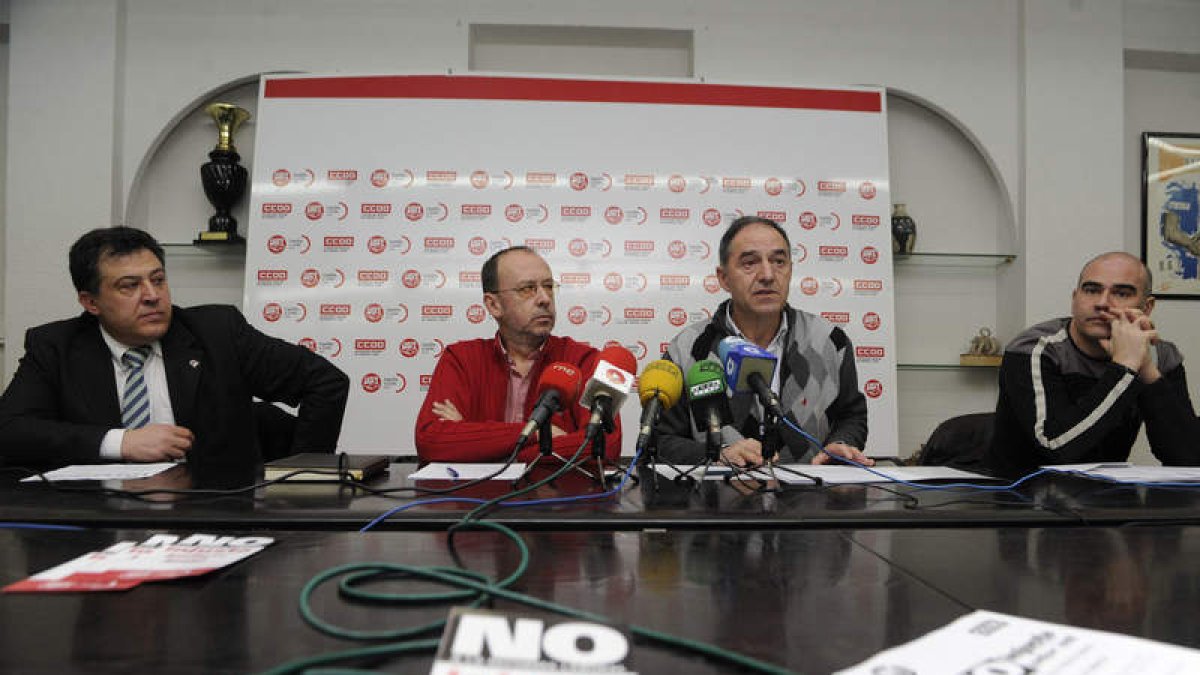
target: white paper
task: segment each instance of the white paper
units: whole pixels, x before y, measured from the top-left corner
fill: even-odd
[[[1067,472],[1086,472],[1101,468],[1118,468],[1132,466],[1127,462],[1093,462],[1089,463],[1064,464],[1056,465],[1045,465],[1040,468],[1058,471]]]
[[[111,464],[81,465],[71,465],[44,473],[45,479],[53,482],[77,480],[124,480],[144,478],[156,475],[178,465],[172,461],[162,463],[132,464],[115,463]],[[36,475],[21,479],[21,482],[39,482],[43,479]]]
[[[1140,638],[1040,621],[986,611],[976,611],[913,641],[882,652],[854,667],[841,671],[837,675],[876,675],[880,673],[904,673],[908,675],[959,675],[963,673],[1035,673],[1039,675],[1126,675],[1132,673],[1152,673],[1166,675],[1200,672],[1200,651]]]
[[[890,466],[873,468],[877,473],[853,466],[834,465],[789,464],[776,466],[773,477],[781,483],[793,485],[815,484],[807,476],[818,478],[825,484],[852,484],[893,482],[899,480],[912,481],[950,480],[972,482],[996,480],[979,474],[946,467],[900,467]],[[707,480],[723,480],[734,471],[725,465],[713,465],[708,469]],[[681,472],[687,472],[692,466],[680,466],[678,471],[665,464],[657,464],[656,469],[659,474],[667,478],[674,478]],[[740,472],[747,479],[768,479],[772,477],[768,469],[760,469]],[[698,479],[703,471],[702,467],[696,469],[689,475]]]
[[[434,462],[426,465],[417,471],[409,475],[409,480],[472,480],[485,477],[501,469],[504,465],[500,463],[438,463]],[[514,480],[519,478],[523,475],[525,468],[525,463],[514,463],[502,472],[492,478],[492,480]]]
[[[1126,463],[1104,463],[1106,464],[1063,465],[1044,467],[1055,470],[1082,476],[1121,482],[1156,483],[1189,482],[1200,482],[1200,467],[1137,466]]]

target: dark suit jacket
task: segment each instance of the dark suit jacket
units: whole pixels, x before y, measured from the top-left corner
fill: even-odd
[[[323,357],[302,347],[268,336],[251,327],[236,308],[220,305],[173,309],[172,324],[161,340],[170,400],[177,425],[190,429],[196,437],[188,461],[242,462],[260,457],[251,396],[299,407],[294,452],[331,452],[336,446],[349,389],[348,377]],[[36,465],[98,462],[100,442],[107,431],[122,426],[111,355],[102,337],[96,317],[86,313],[73,319],[49,323],[26,331],[25,352],[12,381],[0,399],[0,455],[11,465]]]

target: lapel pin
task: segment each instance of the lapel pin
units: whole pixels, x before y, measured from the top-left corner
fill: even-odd
[[[198,361],[194,359],[189,361],[189,363],[190,367],[194,369],[199,367],[199,361]]]

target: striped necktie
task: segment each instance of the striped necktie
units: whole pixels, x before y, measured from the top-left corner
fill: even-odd
[[[144,366],[153,349],[149,346],[144,346],[127,350],[121,357],[122,362],[127,369],[127,373],[121,407],[122,422],[126,429],[137,429],[145,426],[150,420],[150,401],[144,375]]]

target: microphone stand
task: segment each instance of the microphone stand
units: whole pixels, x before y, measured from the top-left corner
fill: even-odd
[[[765,416],[769,421],[765,427],[764,433],[763,450],[764,461],[769,462],[770,458],[776,456],[780,447],[782,447],[781,420],[776,416],[766,412]],[[816,488],[823,486],[824,480],[820,477],[790,467],[784,466],[780,470],[810,480]],[[770,471],[772,478],[776,478],[774,465],[770,463]],[[767,438],[772,439],[769,447]],[[818,452],[822,451],[818,446]]]
[[[606,397],[597,397],[595,405],[600,418],[600,423],[595,425],[589,425],[588,431],[591,441],[592,457],[596,464],[594,479],[598,482],[602,490],[607,490],[608,486],[605,474],[606,435],[614,430],[614,426],[611,409],[611,400]],[[587,471],[576,465],[577,469],[589,475]],[[586,459],[581,458],[578,463],[582,464]]]
[[[602,490],[607,490],[607,482],[605,474],[605,464],[604,464],[606,445],[606,433],[611,429],[610,422],[602,424],[593,436],[592,443],[592,455],[596,463],[596,471],[595,478],[598,482]]]
[[[675,471],[676,476],[684,474],[677,466],[668,460],[660,458],[657,446],[658,434],[656,428],[652,428],[650,433],[642,450],[646,453],[645,457],[641,460],[641,464],[648,467],[651,473],[653,489],[658,490],[658,474],[657,467],[660,460]],[[636,455],[639,448],[635,448]]]
[[[764,408],[763,435],[761,445],[764,466],[772,480],[778,481],[774,468],[774,460],[783,444],[780,428],[780,420],[777,416]]]
[[[516,488],[524,481],[528,479],[532,482],[531,474],[534,468],[544,459],[552,457],[565,465],[570,464],[569,460],[554,452],[553,447],[553,437],[550,419],[548,415],[545,420],[539,423],[538,430],[538,437],[539,455],[525,469],[522,475],[511,484]],[[591,475],[576,465],[572,465],[577,470],[587,475]]]
[[[700,482],[696,483],[696,489],[700,491],[700,487],[708,477],[708,469],[721,460],[721,432],[709,429],[707,434],[704,438],[704,471],[700,471]],[[689,468],[688,473],[684,473],[683,476],[688,476],[692,471],[696,471],[696,466]]]

